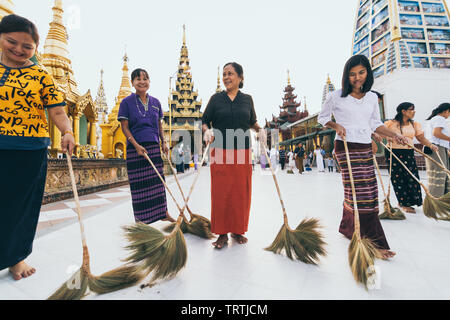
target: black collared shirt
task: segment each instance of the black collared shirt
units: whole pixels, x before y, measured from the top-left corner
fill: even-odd
[[[215,139],[213,147],[228,149],[250,149],[250,127],[254,125],[257,121],[254,105],[252,97],[239,91],[234,100],[232,101],[227,94],[225,90],[212,96],[203,114],[202,123],[206,125],[210,128],[214,128]],[[221,140],[220,135],[223,137]]]

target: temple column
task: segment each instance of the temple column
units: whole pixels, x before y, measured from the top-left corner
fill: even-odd
[[[96,126],[94,120],[93,122],[89,122],[90,126],[90,145],[93,146],[97,146],[97,137]]]

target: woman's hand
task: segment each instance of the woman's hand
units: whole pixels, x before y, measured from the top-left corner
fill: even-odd
[[[375,142],[380,142],[382,141],[382,137],[378,134],[374,132],[373,134],[372,132],[372,136],[371,136],[373,140],[377,141]]]
[[[400,134],[396,134],[393,138],[394,142],[401,145],[408,145],[410,144],[408,139],[402,135]]]
[[[167,142],[164,140],[162,144],[162,150],[164,154],[168,155],[169,151],[169,149],[167,145]]]
[[[438,152],[439,151],[439,147],[433,144],[431,144],[430,147],[430,149],[434,151],[434,152]]]
[[[143,156],[145,155],[143,154],[147,154],[147,150],[142,146],[138,144],[139,145],[135,146],[136,150],[138,154],[138,155]]]
[[[62,137],[61,144],[61,148],[64,153],[67,153],[68,151],[69,156],[72,156],[74,148],[75,148],[75,140],[73,134],[68,132]]]
[[[210,144],[213,143],[214,139],[215,139],[213,130],[211,129],[207,129],[204,133],[204,140],[205,142]]]
[[[346,131],[344,127],[342,125],[335,123],[334,126],[334,128],[336,132],[336,134],[343,138],[347,137],[346,136]]]

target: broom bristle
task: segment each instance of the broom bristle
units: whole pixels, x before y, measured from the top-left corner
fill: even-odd
[[[405,220],[406,218],[405,214],[398,208],[394,208],[390,203],[390,201],[387,197],[384,201],[384,212],[379,215],[379,219],[399,220]]]
[[[369,267],[374,265],[374,260],[377,258],[381,258],[381,254],[374,243],[369,238],[358,239],[356,232],[352,238],[349,248],[349,262],[351,270],[355,280],[360,283],[364,284],[367,289],[367,281],[369,278]]]
[[[126,265],[107,272],[97,277],[93,277],[89,278],[89,289],[93,292],[100,294],[108,293],[126,288],[134,285],[141,281],[145,277],[144,273],[140,271],[139,267],[134,265]]]
[[[170,235],[166,236],[158,230],[144,224],[125,228],[126,232],[126,236],[131,243],[127,248],[132,251],[132,255],[125,260],[131,263],[134,262],[142,262],[141,268],[146,271],[147,274],[154,271],[152,282],[161,279],[169,278],[174,276],[185,266],[187,258],[187,249],[185,239],[180,227],[176,226],[174,231]]]
[[[437,220],[444,220],[450,218],[450,198],[448,194],[445,195],[439,198],[434,198],[427,194],[424,200],[423,205],[423,209],[425,216]]]
[[[181,222],[180,228],[183,233],[189,233],[200,237],[206,239],[211,239],[215,237],[211,232],[211,224],[209,220],[199,215],[191,214],[191,219],[188,224],[183,218],[182,224]],[[176,221],[163,228],[163,231],[168,232],[172,232],[176,225]]]
[[[308,264],[317,264],[320,255],[326,255],[326,251],[323,246],[327,244],[323,240],[323,235],[316,229],[320,227],[318,219],[304,219],[295,230],[289,230],[288,226],[284,223],[282,227],[273,243],[267,248],[265,250],[273,252],[277,254],[281,253],[284,248],[286,254],[291,260],[296,259]]]
[[[77,272],[73,274],[71,278],[67,281],[50,296],[47,300],[80,300],[87,295],[88,282],[88,276],[81,267]]]

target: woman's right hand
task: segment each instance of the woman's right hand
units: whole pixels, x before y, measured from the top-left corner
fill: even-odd
[[[342,125],[335,123],[334,128],[336,132],[336,134],[343,138],[347,137],[346,136],[346,131],[344,127]]]
[[[147,150],[142,146],[141,145],[137,145],[136,147],[135,145],[136,150],[138,154],[138,155],[143,156],[145,155],[143,154],[147,154]]]
[[[204,133],[204,141],[207,143],[213,143],[214,139],[215,139],[213,130],[211,129],[207,129]]]

